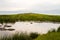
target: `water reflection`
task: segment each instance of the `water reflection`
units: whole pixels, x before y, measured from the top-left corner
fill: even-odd
[[[10,28],[13,26],[10,24],[5,24],[7,23],[3,24],[0,24],[0,31],[12,31],[16,29]]]
[[[29,32],[27,33],[34,32],[43,33],[47,33],[49,31],[47,30],[56,29],[60,26],[60,23],[56,23],[46,22],[36,23],[38,22],[31,22],[33,23],[29,22],[17,22],[14,24],[9,23],[7,24],[12,26],[10,27],[5,27],[5,28],[9,30],[10,29],[14,28],[12,29],[15,31],[6,31],[8,30],[5,31],[0,31],[0,35],[3,35],[10,34],[8,35],[13,34],[17,31],[18,32]],[[2,26],[3,28],[5,24]],[[1,27],[1,24],[0,26]]]
[[[41,33],[45,33],[49,30],[54,28],[57,29],[60,25],[60,24],[57,23],[53,24],[55,23],[50,23],[46,22],[38,23],[32,22],[34,24],[31,24],[31,22],[20,22],[16,22],[13,26],[15,30],[21,32],[19,31],[23,31],[24,33],[24,31],[31,32],[36,32]]]

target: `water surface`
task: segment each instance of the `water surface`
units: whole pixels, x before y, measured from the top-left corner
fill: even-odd
[[[56,23],[46,22],[36,23],[38,22],[32,22],[32,25],[31,22],[16,22],[16,23],[12,25],[13,26],[9,28],[14,28],[16,30],[12,31],[0,31],[0,35],[8,35],[13,34],[17,32],[28,32],[26,33],[34,32],[43,33],[47,33],[49,31],[47,30],[56,29],[60,26],[60,23]]]

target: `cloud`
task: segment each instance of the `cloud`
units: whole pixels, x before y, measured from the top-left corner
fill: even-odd
[[[0,0],[0,11],[17,11],[18,10],[30,12],[45,12],[53,10],[55,10],[55,11],[60,9],[60,0]]]

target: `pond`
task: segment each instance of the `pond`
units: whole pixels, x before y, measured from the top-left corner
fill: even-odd
[[[56,29],[60,26],[60,23],[56,23],[48,22],[40,22],[42,23],[34,22],[16,22],[16,23],[11,25],[13,26],[8,28],[12,28],[16,30],[12,31],[0,31],[0,36],[3,36],[13,34],[19,32],[27,32],[28,33],[33,32],[37,32],[41,34],[46,33],[49,31],[47,30]],[[7,26],[6,28],[8,29]],[[8,24],[9,24],[9,23],[8,22]]]

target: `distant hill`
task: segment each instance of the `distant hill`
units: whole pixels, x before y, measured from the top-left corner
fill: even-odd
[[[60,22],[60,16],[52,15],[41,14],[33,13],[24,13],[22,14],[18,14],[6,15],[0,15],[0,21],[1,23],[6,22],[15,22],[20,20],[21,21],[44,21],[49,22],[47,21],[52,22]]]

